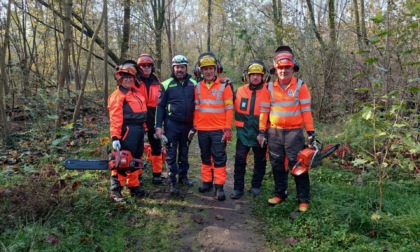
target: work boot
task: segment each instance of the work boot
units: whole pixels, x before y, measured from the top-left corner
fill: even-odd
[[[134,187],[131,187],[129,188],[131,196],[134,197],[141,198],[145,196],[145,191],[138,186]]]
[[[181,176],[183,177],[179,177],[179,183],[180,185],[184,185],[190,187],[194,186],[193,185],[193,182],[189,180],[187,176]]]
[[[230,196],[231,199],[239,199],[244,195],[244,191],[242,190],[234,190],[232,194]]]
[[[217,185],[216,183],[215,187],[216,191],[215,190],[215,195],[217,199],[217,200],[222,201],[224,201],[226,198],[223,188],[223,185]]]
[[[298,209],[300,212],[304,212],[308,211],[309,207],[309,203],[306,203],[302,202],[298,204]]]
[[[201,185],[198,189],[198,191],[201,193],[203,193],[211,191],[213,187],[212,182],[203,182],[202,187]]]
[[[114,189],[112,189],[110,193],[111,197],[113,200],[113,201],[117,203],[122,202],[125,200],[122,195],[121,192],[121,186],[120,188]]]
[[[252,188],[251,191],[254,197],[256,197],[262,194],[261,189],[259,188]]]
[[[177,181],[174,181],[170,183],[170,188],[169,190],[171,195],[174,196],[178,196],[180,195],[180,191],[179,187],[176,182]]]
[[[161,184],[162,184],[162,180],[161,173],[153,173],[152,183],[156,185]]]
[[[284,201],[283,199],[275,196],[275,197],[269,199],[268,201],[269,205],[275,206],[275,205],[279,204]]]

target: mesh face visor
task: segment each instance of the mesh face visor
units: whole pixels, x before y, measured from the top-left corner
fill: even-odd
[[[294,66],[293,59],[293,55],[292,55],[288,52],[281,52],[277,54],[275,58],[275,64],[276,68],[277,68],[281,66],[289,66],[293,67]]]

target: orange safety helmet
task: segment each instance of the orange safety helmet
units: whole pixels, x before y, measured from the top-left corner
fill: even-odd
[[[128,74],[134,76],[132,77],[136,77],[137,73],[137,70],[135,66],[130,64],[123,64],[122,66],[118,67],[118,70],[116,72],[116,77],[118,81],[123,75],[124,75]]]
[[[137,65],[139,65],[152,64],[154,67],[154,60],[151,55],[147,54],[141,54],[138,59],[137,61]]]

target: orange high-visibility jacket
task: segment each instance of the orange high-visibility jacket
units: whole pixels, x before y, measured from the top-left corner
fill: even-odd
[[[159,98],[159,94],[161,86],[161,83],[157,76],[153,73],[149,76],[153,77],[153,81],[147,89],[147,85],[141,79],[141,85],[140,83],[141,88],[143,88],[145,92],[145,96],[147,103],[147,107],[149,107],[156,108],[158,103]]]
[[[267,122],[268,118],[272,127],[284,129],[292,129],[305,127],[306,131],[314,131],[313,120],[311,110],[311,97],[307,85],[300,80],[299,81],[294,76],[285,91],[280,87],[278,79],[268,84],[268,88],[270,93],[270,97],[265,99],[265,100],[269,99],[270,105],[270,111],[260,113],[259,130],[265,130],[268,128]]]
[[[207,87],[205,80],[201,81],[196,87],[195,92],[195,102],[194,125],[197,130],[202,130],[206,131],[223,129],[227,128],[232,129],[233,113],[233,93],[231,87],[225,82],[222,83],[218,76],[211,86]]]
[[[146,101],[143,95],[139,94],[141,93],[135,89],[128,90],[122,87],[123,86],[118,86],[116,90],[109,96],[108,101],[108,107],[110,119],[110,134],[113,140],[120,139],[124,139],[124,136],[121,135],[122,129],[123,124],[127,125],[132,124],[137,124],[142,125],[146,121],[147,113]]]

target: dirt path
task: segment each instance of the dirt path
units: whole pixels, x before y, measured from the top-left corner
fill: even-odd
[[[195,181],[194,186],[190,188],[180,188],[185,196],[184,200],[191,202],[190,207],[179,213],[177,216],[183,220],[179,237],[182,241],[182,246],[178,251],[224,251],[228,252],[251,251],[270,251],[266,245],[265,239],[262,234],[261,229],[264,227],[253,217],[250,205],[253,200],[252,194],[248,192],[239,200],[234,200],[230,199],[230,195],[233,190],[233,156],[228,156],[227,172],[228,176],[224,189],[227,197],[226,201],[219,201],[214,198],[214,189],[210,192],[204,194],[198,193],[198,188],[201,184],[201,176],[200,169],[196,167],[191,169],[191,173],[190,177]],[[190,151],[192,155],[199,155],[199,150],[195,148]],[[190,164],[194,166],[198,164]]]

